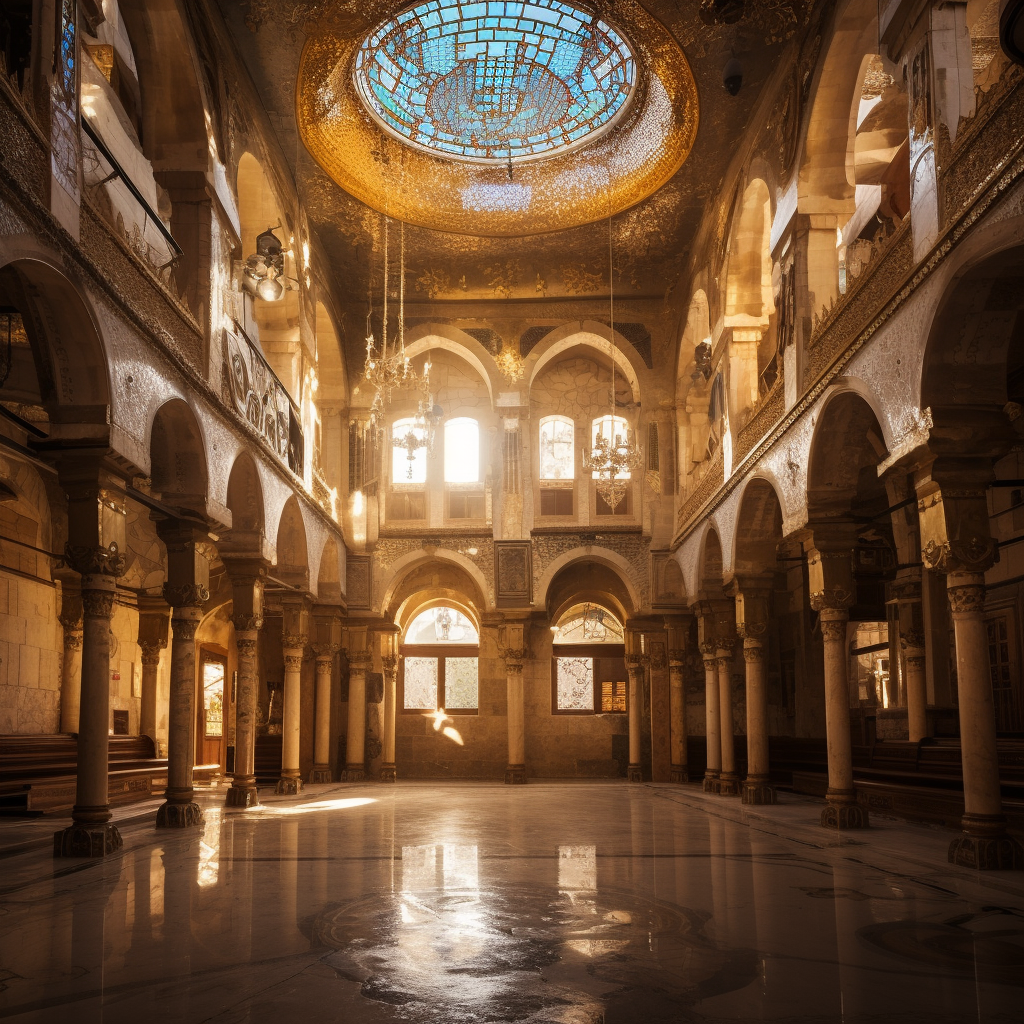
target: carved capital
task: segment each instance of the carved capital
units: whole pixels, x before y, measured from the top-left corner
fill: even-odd
[[[189,584],[173,585],[165,583],[163,589],[163,596],[168,605],[175,609],[192,607],[199,608],[209,600],[209,591],[207,587],[199,584]]]
[[[178,640],[190,641],[194,640],[200,622],[199,618],[172,616],[172,621],[173,639]]]
[[[815,547],[808,551],[808,577],[811,608],[816,611],[848,609],[855,601],[855,590],[852,568],[852,546],[848,548],[837,540],[837,548],[821,550]]]
[[[754,663],[763,661],[765,657],[765,649],[763,644],[757,640],[752,640],[748,638],[744,643],[743,652],[745,662],[750,663]]]
[[[301,652],[294,652],[286,651],[283,656],[283,662],[286,671],[301,671],[303,657]]]
[[[145,666],[153,666],[158,665],[160,659],[161,651],[166,648],[166,640],[145,640],[139,639],[139,645],[142,651],[142,664]]]
[[[105,590],[83,589],[82,593],[83,609],[85,617],[96,617],[110,619],[115,595],[115,590]]]
[[[282,632],[282,649],[304,651],[308,642],[308,635],[300,633]]]
[[[76,546],[69,543],[65,545],[65,561],[69,567],[83,576],[98,575],[117,578],[123,575],[127,566],[127,557],[120,553],[116,542],[111,542],[107,548]]]
[[[686,653],[684,649],[672,649],[668,652],[669,664],[670,670],[681,670],[685,667]]]
[[[233,615],[232,620],[236,632],[255,632],[260,630],[263,625],[263,620],[262,615]]]
[[[925,635],[923,631],[909,630],[905,630],[901,628],[900,639],[902,649],[907,652],[919,650],[923,649],[925,645]]]
[[[326,643],[318,643],[311,645],[318,662],[325,660],[329,662],[333,662],[333,658],[341,648],[341,644],[330,642]]]
[[[951,609],[953,613],[971,613],[980,614],[984,611],[985,588],[983,575],[971,573],[952,573],[947,578],[947,591]]]
[[[236,630],[235,644],[238,654],[240,658],[256,658],[258,649],[258,642],[255,637],[239,636]]]
[[[523,666],[523,662],[529,654],[525,648],[505,648],[499,650],[507,671],[521,671]]]
[[[390,679],[396,675],[398,666],[398,655],[386,655],[382,657],[382,667],[385,675]]]
[[[941,489],[934,489],[919,498],[918,507],[921,535],[922,560],[928,568],[948,573],[982,573],[998,560],[998,545],[991,535],[986,494],[983,489],[972,488],[958,490],[945,486]]]
[[[348,659],[351,670],[362,672],[368,671],[372,664],[372,653],[368,651],[361,651],[357,652],[353,652],[348,655]]]
[[[820,626],[823,638],[826,643],[845,643],[847,632],[847,618],[835,619],[828,619],[822,618],[820,621]]]

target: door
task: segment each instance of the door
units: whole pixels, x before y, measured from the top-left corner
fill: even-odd
[[[226,670],[225,656],[203,649],[200,664],[200,700],[198,704],[198,719],[196,759],[198,764],[224,766],[224,721]]]

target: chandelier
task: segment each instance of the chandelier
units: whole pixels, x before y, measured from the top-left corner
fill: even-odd
[[[367,316],[367,332],[364,377],[375,393],[370,408],[371,425],[378,426],[384,412],[391,404],[392,392],[396,389],[417,389],[428,392],[429,363],[425,368],[425,375],[421,378],[414,370],[405,352],[404,335],[405,238],[405,224],[401,223],[399,302],[398,328],[397,337],[389,348],[388,339],[389,238],[389,217],[384,216],[384,285],[382,335],[379,351]]]
[[[256,252],[247,257],[244,266],[245,282],[254,293],[263,300],[271,302],[280,300],[284,294],[285,255],[282,244],[275,234],[273,228],[269,228],[256,237]]]
[[[583,451],[583,469],[592,473],[596,483],[596,491],[607,504],[613,513],[627,494],[632,473],[642,468],[643,454],[642,448],[636,444],[631,431],[616,414],[615,381],[615,351],[612,217],[609,215],[609,275],[611,383],[610,392],[610,414],[599,421],[599,428],[592,447]]]
[[[502,348],[496,359],[496,364],[499,370],[506,380],[509,386],[513,386],[524,377],[525,371],[524,363],[517,347],[503,344]]]
[[[404,434],[391,437],[394,449],[404,449],[407,453],[407,479],[412,481],[416,452],[425,448],[428,457],[434,454],[437,427],[443,417],[443,410],[435,401],[434,395],[429,392],[429,376],[431,365],[428,360],[424,365],[422,376],[417,379],[424,392],[424,397],[420,398],[417,404],[417,411]]]

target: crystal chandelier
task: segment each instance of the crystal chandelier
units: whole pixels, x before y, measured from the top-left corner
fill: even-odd
[[[619,432],[619,419],[616,415],[615,382],[615,351],[612,219],[609,215],[609,277],[611,378],[610,399],[610,414],[602,419],[592,448],[583,450],[583,469],[593,474],[597,492],[607,504],[613,513],[627,494],[632,473],[642,468],[643,456],[642,448],[636,444],[628,427]]]
[[[434,454],[437,427],[443,417],[443,412],[429,389],[429,376],[431,365],[428,360],[424,366],[422,375],[417,379],[425,395],[417,402],[417,412],[403,435],[391,437],[393,448],[406,450],[408,464],[407,479],[412,480],[416,454],[418,450],[425,449],[428,457]]]
[[[499,370],[506,380],[509,386],[513,386],[524,377],[525,371],[524,362],[517,348],[510,345],[503,344],[502,348],[496,359],[496,364]]]
[[[399,306],[398,328],[397,337],[389,348],[388,339],[389,238],[389,217],[384,216],[384,287],[382,329],[382,338],[379,351],[368,320],[364,377],[375,393],[370,408],[370,423],[377,427],[385,410],[390,406],[392,393],[396,389],[425,389],[424,380],[413,369],[405,351],[404,338],[405,224],[401,223]]]

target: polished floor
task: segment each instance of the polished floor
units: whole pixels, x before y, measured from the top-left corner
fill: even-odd
[[[0,1019],[20,1021],[245,1022],[292,1024],[399,1022],[565,1024],[756,1021],[932,1024],[1024,1021],[1024,873],[977,875],[943,863],[949,832],[882,819],[867,833],[834,837],[813,824],[820,805],[791,795],[781,806],[754,811],[690,788],[599,783],[315,786],[296,799],[272,798],[253,812],[225,811],[220,793],[208,794],[203,830],[158,834],[134,807],[123,822],[124,854],[101,862],[54,861],[42,844],[53,822],[0,825]]]

